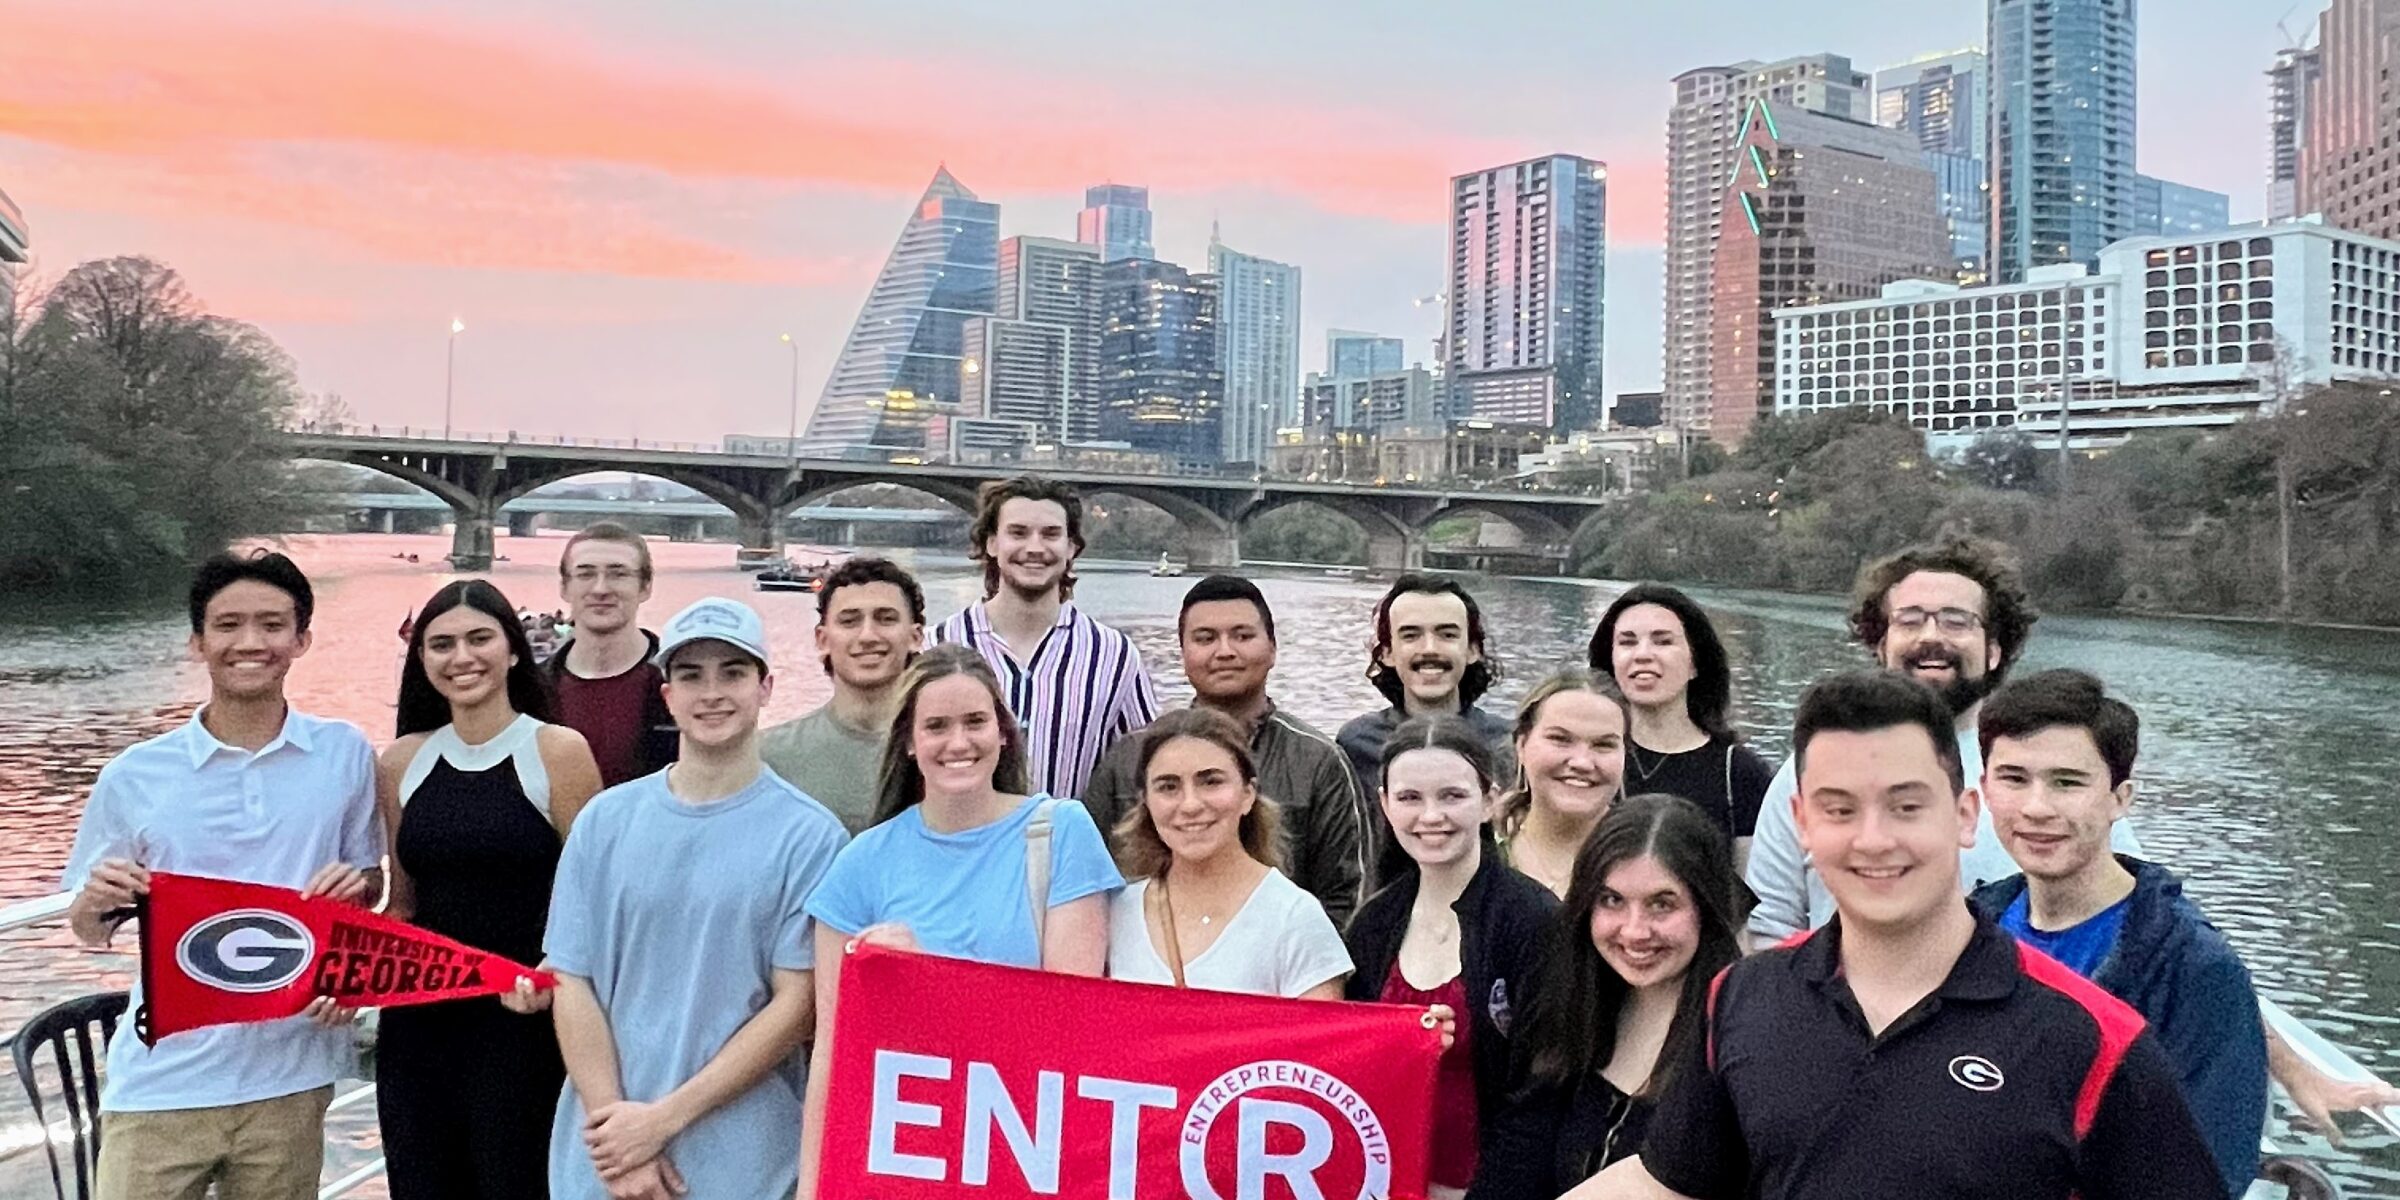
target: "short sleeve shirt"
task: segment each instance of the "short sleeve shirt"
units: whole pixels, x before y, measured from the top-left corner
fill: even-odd
[[[1661,1095],[1641,1156],[1650,1174],[1671,1190],[1703,1200],[1744,1197],[1815,1200],[1869,1196],[1938,1196],[1954,1200],[2178,1200],[2223,1195],[2217,1168],[2187,1109],[2176,1074],[2137,1013],[1980,918],[1968,946],[1941,987],[1879,1034],[1872,1034],[1840,970],[1840,924],[1728,967],[1711,988],[1707,1030]]]
[[[560,857],[544,947],[552,968],[588,980],[608,1017],[627,1099],[656,1101],[697,1074],[769,1000],[774,971],[813,968],[813,934],[803,905],[848,838],[831,813],[767,770],[733,796],[702,804],[685,804],[668,787],[669,772],[655,773],[601,793],[580,813]],[[669,1144],[669,1154],[695,1196],[788,1195],[796,1183],[804,1062],[797,1057],[689,1127]],[[551,1140],[550,1188],[556,1200],[601,1200],[608,1195],[581,1141],[584,1107],[571,1079],[562,1090]]]
[[[897,922],[908,926],[921,950],[1002,965],[1039,968],[1042,958],[1029,895],[1027,832],[1034,813],[1049,797],[1036,795],[990,824],[954,833],[933,832],[924,824],[921,806],[913,806],[859,836],[844,850],[808,904],[808,914],[834,930],[853,935],[877,923]],[[1047,906],[1055,908],[1087,896],[1116,892],[1124,883],[1089,812],[1080,803],[1052,803],[1051,872]]]
[[[198,714],[180,728],[131,747],[102,769],[82,817],[64,879],[66,890],[80,890],[103,859],[121,858],[161,871],[292,888],[303,887],[320,868],[337,862],[368,870],[380,865],[385,843],[375,803],[375,752],[363,733],[352,725],[289,711],[279,736],[254,753],[223,744],[209,733]],[[280,1021],[211,1027],[173,1035],[145,1048],[125,1021],[111,1042],[101,1108],[117,1112],[219,1107],[290,1095],[330,1084],[351,1064],[349,1029],[326,1029],[297,1016]],[[136,1012],[145,999],[137,978],[130,1001]]]
[[[853,836],[869,828],[877,795],[878,777],[887,740],[886,733],[858,731],[840,721],[828,705],[800,718],[765,730],[760,736],[760,755],[768,767],[833,812]]]
[[[1320,902],[1280,872],[1271,869],[1210,945],[1185,963],[1185,982],[1193,988],[1294,998],[1323,983],[1342,979],[1354,969],[1348,950]],[[1130,883],[1110,905],[1108,974],[1111,979],[1159,984],[1173,984],[1172,967],[1159,953],[1146,921],[1144,906],[1151,880]]]

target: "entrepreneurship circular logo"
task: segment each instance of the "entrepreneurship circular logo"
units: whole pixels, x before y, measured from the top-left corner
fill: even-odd
[[[240,993],[262,993],[278,990],[302,976],[315,956],[315,940],[305,925],[284,914],[267,909],[238,909],[219,914],[193,925],[176,944],[175,961],[193,979],[222,990]]]
[[[1995,1092],[2004,1085],[2004,1075],[1998,1066],[1987,1059],[1974,1055],[1961,1055],[1950,1061],[1948,1068],[1949,1076],[1963,1087],[1980,1092]]]
[[[1370,1200],[1390,1193],[1392,1150],[1379,1116],[1349,1084],[1320,1069],[1288,1060],[1265,1060],[1230,1069],[1200,1091],[1181,1122],[1179,1165],[1184,1189],[1191,1200],[1225,1200],[1217,1184],[1232,1175],[1234,1196],[1262,1195],[1267,1178],[1282,1178],[1293,1195],[1353,1196]],[[1228,1115],[1234,1131],[1231,1137],[1210,1135]],[[1349,1136],[1336,1137],[1336,1120]]]

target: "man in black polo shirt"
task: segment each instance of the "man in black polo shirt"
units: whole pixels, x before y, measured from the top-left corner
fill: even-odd
[[[2181,1200],[2226,1196],[2212,1158],[2187,1111],[2175,1072],[2135,1011],[1971,913],[1959,891],[1959,852],[1976,837],[1978,796],[1965,783],[1948,710],[1928,686],[1896,674],[1868,672],[1831,677],[1803,694],[1793,732],[1800,783],[1795,815],[1803,844],[1832,892],[1838,915],[1830,925],[1730,967],[1712,987],[1707,1032],[1656,1107],[1643,1150],[1569,1195],[1571,1199],[1943,1197],[1947,1200]]]

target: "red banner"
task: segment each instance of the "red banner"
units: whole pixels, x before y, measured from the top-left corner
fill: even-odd
[[[846,957],[842,968],[819,1194],[851,1200],[996,1200],[1034,1196],[1081,1200],[1419,1200],[1425,1195],[1431,1104],[1441,1037],[1416,1008],[1268,998],[1080,978],[861,946]]]
[[[522,975],[544,989],[554,985],[553,977],[352,904],[302,896],[292,889],[152,871],[140,929],[144,1009],[136,1017],[138,1031],[147,1045],[177,1033],[212,1025],[272,1020],[297,1015],[317,996],[331,996],[346,1007],[406,1005],[508,992]]]

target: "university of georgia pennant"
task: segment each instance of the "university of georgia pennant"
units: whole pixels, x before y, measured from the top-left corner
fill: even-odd
[[[293,889],[153,871],[150,894],[141,907],[140,938],[144,1007],[135,1015],[136,1031],[147,1046],[180,1032],[214,1025],[274,1020],[297,1015],[316,997],[329,996],[345,1007],[406,1005],[511,992],[524,977],[540,989],[555,986],[553,976],[351,904],[303,896]]]

